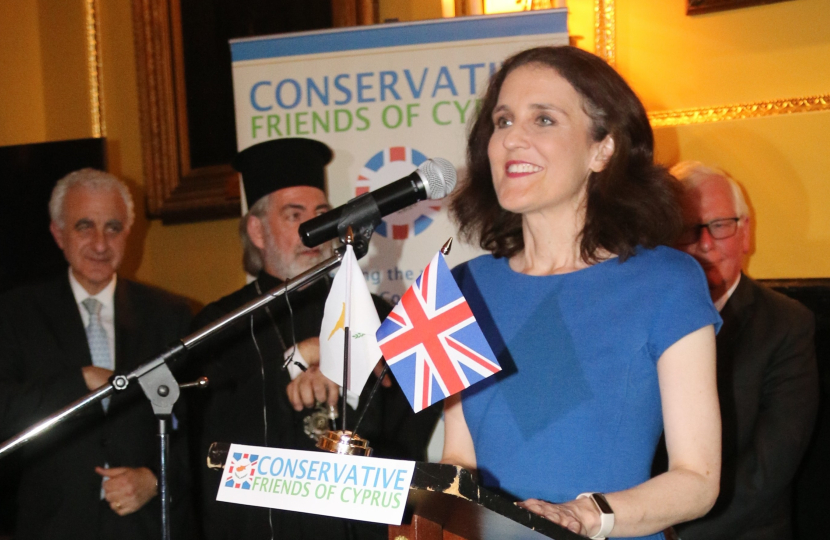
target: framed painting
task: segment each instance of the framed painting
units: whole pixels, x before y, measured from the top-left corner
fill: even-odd
[[[687,15],[694,15],[732,9],[780,2],[788,0],[687,0]]]
[[[132,0],[137,63],[142,147],[148,216],[166,223],[188,222],[237,216],[240,212],[238,177],[230,165],[236,147],[229,39],[243,37],[377,23],[377,0],[306,0],[300,3],[289,0],[218,0],[206,3],[199,0]]]

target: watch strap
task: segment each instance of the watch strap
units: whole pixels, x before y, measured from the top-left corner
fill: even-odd
[[[590,492],[579,494],[577,499],[584,498],[590,498],[600,514],[600,528],[597,533],[589,537],[594,540],[604,540],[611,532],[615,523],[615,516],[610,506],[602,493]]]

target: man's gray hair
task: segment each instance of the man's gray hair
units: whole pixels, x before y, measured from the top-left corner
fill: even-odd
[[[264,263],[262,250],[253,243],[248,233],[247,227],[248,221],[252,218],[257,218],[264,222],[267,218],[269,205],[268,201],[271,195],[269,195],[261,198],[251,207],[246,215],[240,220],[238,232],[242,243],[243,251],[243,269],[250,275],[255,276],[263,269]]]
[[[76,186],[80,186],[96,190],[115,190],[122,198],[127,209],[127,219],[126,228],[131,228],[135,218],[133,198],[127,186],[115,176],[109,173],[91,168],[85,168],[70,173],[59,180],[53,189],[49,203],[49,212],[51,220],[60,228],[64,228],[64,202],[66,195],[70,189]]]
[[[735,210],[737,217],[749,217],[749,208],[740,185],[725,171],[719,168],[708,166],[698,161],[683,161],[673,166],[670,170],[670,174],[682,183],[687,188],[693,188],[700,184],[705,178],[713,176],[720,177],[727,181],[731,189],[735,203]]]

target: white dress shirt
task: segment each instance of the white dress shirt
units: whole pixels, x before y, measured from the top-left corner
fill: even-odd
[[[736,289],[739,283],[741,278],[741,274],[739,274],[735,282],[725,294],[720,298],[714,302],[716,309],[720,312]]]
[[[288,364],[287,368],[290,378],[292,381],[298,377],[304,370],[296,364],[298,363],[306,368],[310,367],[308,363],[303,357],[298,347],[292,346],[284,352],[284,360],[287,360],[293,354],[292,362]],[[359,403],[360,394],[351,391],[347,391],[347,404],[357,411]],[[342,397],[342,386],[340,389],[340,394]]]

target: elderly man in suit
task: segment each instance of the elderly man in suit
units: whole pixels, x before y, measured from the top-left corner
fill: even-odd
[[[814,344],[814,317],[808,309],[797,302],[758,284],[742,272],[743,259],[750,253],[751,237],[749,211],[740,187],[727,173],[695,162],[677,164],[670,172],[681,181],[683,189],[682,205],[686,228],[677,246],[697,259],[705,271],[712,299],[723,317],[723,326],[717,337],[717,374],[723,426],[723,463],[720,495],[713,510],[702,518],[677,526],[676,531],[681,540],[767,540],[785,540],[792,537],[791,508],[792,481],[811,436],[818,404],[818,378]]]
[[[112,175],[89,168],[73,172],[57,182],[50,201],[51,232],[69,264],[68,272],[56,278],[11,290],[0,298],[0,434],[4,439],[105,384],[114,371],[130,371],[187,332],[192,316],[185,300],[115,275],[122,260],[134,215],[132,198],[126,186]],[[19,508],[15,538],[48,540],[87,538],[147,539],[159,537],[161,528],[157,492],[157,425],[151,407],[135,386],[108,399],[37,440],[26,449],[25,464],[18,498]],[[173,526],[183,532],[188,512],[174,492]],[[186,465],[184,457],[172,482],[175,487],[186,489]],[[183,443],[180,450],[175,456],[186,456]]]

